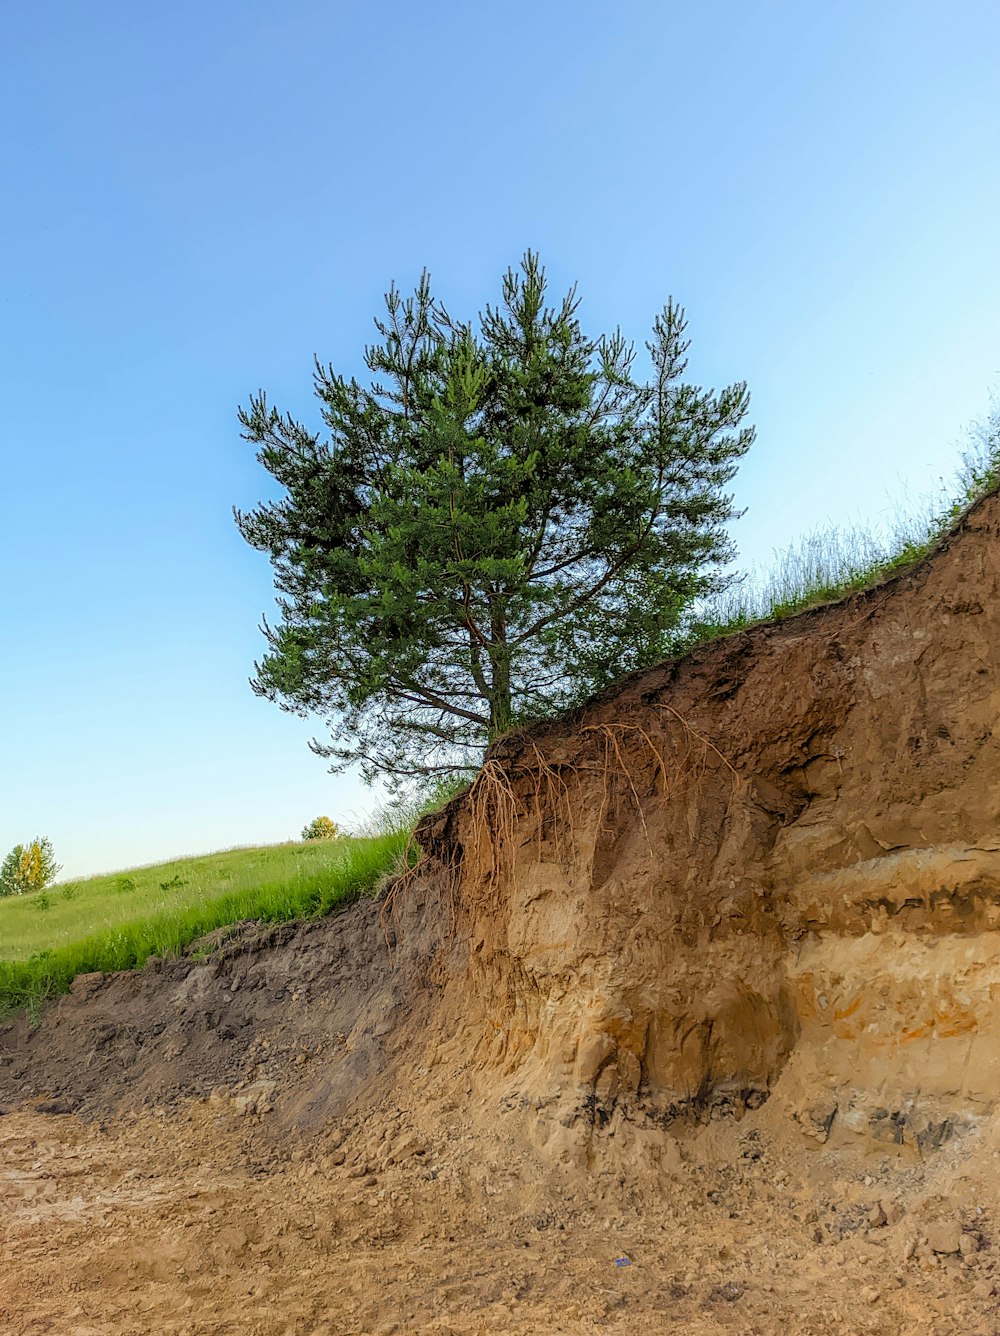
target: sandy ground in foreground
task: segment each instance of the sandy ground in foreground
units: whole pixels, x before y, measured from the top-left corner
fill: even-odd
[[[221,1333],[346,1336],[363,1333],[744,1333],[820,1336],[829,1333],[992,1333],[1000,1331],[1000,1305],[992,1292],[1000,1270],[989,1229],[989,1192],[975,1155],[994,1163],[990,1149],[940,1160],[930,1176],[920,1163],[871,1158],[863,1177],[815,1151],[787,1154],[780,1168],[765,1134],[727,1131],[736,1158],[720,1165],[711,1130],[677,1169],[672,1189],[655,1197],[572,1178],[540,1190],[516,1160],[478,1181],[461,1137],[377,1168],[340,1136],[293,1151],[269,1148],[256,1119],[235,1120],[204,1101],[179,1114],[146,1117],[103,1130],[70,1117],[17,1112],[0,1118],[0,1332],[10,1336],[46,1332],[67,1336]],[[908,1256],[930,1216],[928,1202],[979,1222],[967,1257]],[[901,1220],[871,1227],[872,1202],[882,1199],[907,1206]]]

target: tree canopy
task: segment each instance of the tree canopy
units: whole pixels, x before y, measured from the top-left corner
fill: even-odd
[[[685,312],[672,299],[655,319],[648,348],[652,374],[636,376],[636,349],[619,330],[592,338],[580,326],[576,289],[549,305],[545,272],[534,252],[502,279],[502,298],[472,321],[458,321],[433,297],[426,272],[411,297],[390,288],[376,343],[365,349],[368,385],[316,361],[313,379],[324,429],[315,431],[272,406],[262,390],[239,413],[244,435],[281,489],[280,497],[235,515],[242,535],[272,559],[280,613],[273,625],[264,620],[267,649],[252,684],[258,693],[297,713],[326,716],[331,739],[312,744],[335,767],[359,760],[367,777],[425,775],[478,764],[484,745],[513,725],[574,703],[619,676],[669,654],[685,609],[724,582],[719,569],[733,556],[726,526],[736,513],[726,488],[755,434],[744,422],[750,400],[744,382],[717,391],[686,383]]]

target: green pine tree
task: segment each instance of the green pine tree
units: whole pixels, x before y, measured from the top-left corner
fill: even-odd
[[[261,391],[239,415],[245,435],[283,493],[236,518],[242,535],[273,562],[281,612],[276,625],[263,624],[269,647],[253,683],[256,692],[300,714],[319,713],[332,721],[332,740],[313,746],[339,766],[359,759],[367,777],[425,775],[478,764],[484,745],[515,724],[574,703],[607,683],[668,653],[685,609],[723,583],[718,568],[732,557],[726,526],[735,513],[726,488],[755,434],[744,422],[749,400],[745,383],[708,391],[686,382],[685,314],[672,300],[653,323],[650,379],[636,378],[634,349],[620,332],[593,338],[581,329],[575,288],[557,305],[547,305],[545,272],[532,252],[503,278],[501,304],[487,307],[474,324],[456,321],[432,296],[426,273],[410,299],[390,288],[376,344],[365,351],[373,382],[365,386],[317,362],[314,377],[325,435],[277,412]]]

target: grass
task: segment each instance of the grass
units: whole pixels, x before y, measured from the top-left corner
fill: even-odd
[[[871,587],[919,563],[961,521],[968,509],[1000,484],[1000,400],[995,400],[991,413],[969,429],[969,445],[963,453],[952,487],[939,499],[929,502],[909,517],[898,519],[892,533],[882,538],[860,528],[817,530],[776,556],[775,564],[765,575],[745,575],[699,609],[684,630],[677,647],[680,654],[706,642],[762,622],[781,619]]]
[[[409,822],[362,837],[228,851],[64,884],[30,895],[0,899],[0,1014],[28,1006],[34,1015],[43,1001],[66,991],[78,973],[139,968],[152,956],[176,955],[202,935],[245,919],[273,922],[326,914],[370,892],[400,859],[409,838]]]
[[[872,586],[920,561],[932,548],[940,535],[929,530],[900,534],[884,540],[864,530],[831,528],[814,531],[777,555],[774,566],[763,576],[752,574],[739,580],[713,599],[700,612],[689,628],[690,643],[684,648],[766,621],[779,620]]]

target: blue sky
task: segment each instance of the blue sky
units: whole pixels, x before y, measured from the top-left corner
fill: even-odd
[[[579,280],[585,323],[642,338],[670,293],[688,307],[692,377],[712,384],[748,380],[759,437],[735,488],[748,512],[736,531],[744,561],[764,564],[774,548],[826,521],[878,522],[952,472],[964,424],[983,412],[1000,377],[1000,173],[1000,8],[991,3],[744,3],[356,4],[206,0],[151,7],[117,0],[7,0],[0,11],[0,363],[3,502],[0,847],[46,832],[71,876],[225,845],[290,838],[318,812],[344,820],[376,801],[353,777],[331,778],[305,745],[314,728],[253,697],[247,684],[271,590],[269,564],[235,533],[230,507],[259,501],[268,481],[237,432],[236,406],[261,385],[279,405],[310,417],[312,354],[354,371],[389,279],[412,285],[424,264],[454,311],[471,312],[496,295],[500,272],[530,245],[540,250],[557,289]]]

